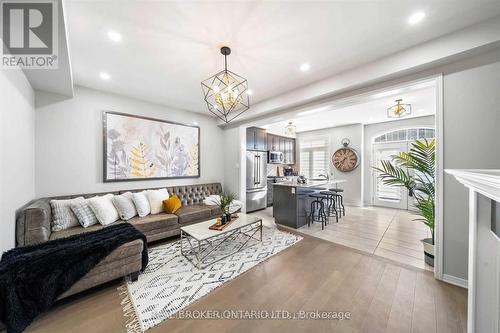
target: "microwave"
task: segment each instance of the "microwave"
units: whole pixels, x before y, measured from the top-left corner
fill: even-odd
[[[275,164],[282,164],[284,161],[284,156],[283,152],[277,151],[269,151],[268,154],[268,163]]]

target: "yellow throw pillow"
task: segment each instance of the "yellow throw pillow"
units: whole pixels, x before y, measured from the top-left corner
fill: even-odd
[[[172,195],[167,199],[162,201],[163,207],[165,212],[171,214],[175,213],[178,209],[182,207],[182,205],[181,201],[176,195]]]

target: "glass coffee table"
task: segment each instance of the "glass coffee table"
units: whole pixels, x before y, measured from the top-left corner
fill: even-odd
[[[231,222],[231,224],[221,231],[208,229],[210,226],[216,223],[216,219],[181,227],[181,254],[199,269],[204,268],[243,250],[256,245],[262,242],[262,219],[257,217],[239,213],[237,219]]]

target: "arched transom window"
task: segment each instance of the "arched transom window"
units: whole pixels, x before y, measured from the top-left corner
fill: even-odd
[[[378,136],[373,139],[374,143],[381,143],[403,141],[411,141],[419,139],[430,139],[435,138],[435,130],[432,128],[427,128],[421,127],[423,128],[416,128],[402,129],[388,132]]]

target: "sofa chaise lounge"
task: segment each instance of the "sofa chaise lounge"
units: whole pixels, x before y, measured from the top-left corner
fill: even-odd
[[[167,187],[170,195],[176,195],[181,199],[182,207],[173,214],[162,213],[141,217],[137,216],[125,222],[120,220],[114,223],[129,223],[133,225],[147,237],[148,243],[180,234],[180,227],[219,217],[221,213],[220,207],[203,204],[205,198],[210,195],[220,194],[222,190],[221,184],[217,183],[207,184]],[[145,189],[135,189],[111,192],[73,195],[42,198],[34,200],[19,210],[16,217],[16,246],[22,246],[33,245],[51,240],[100,229],[106,227],[99,224],[84,228],[79,226],[56,232],[51,231],[51,223],[52,217],[50,199],[69,199],[81,196],[86,198],[109,193],[117,195],[126,192],[139,192]],[[119,247],[97,265],[71,288],[58,298],[61,299],[115,279],[129,275],[135,280],[141,268],[141,255],[143,248],[143,240],[135,240]]]

